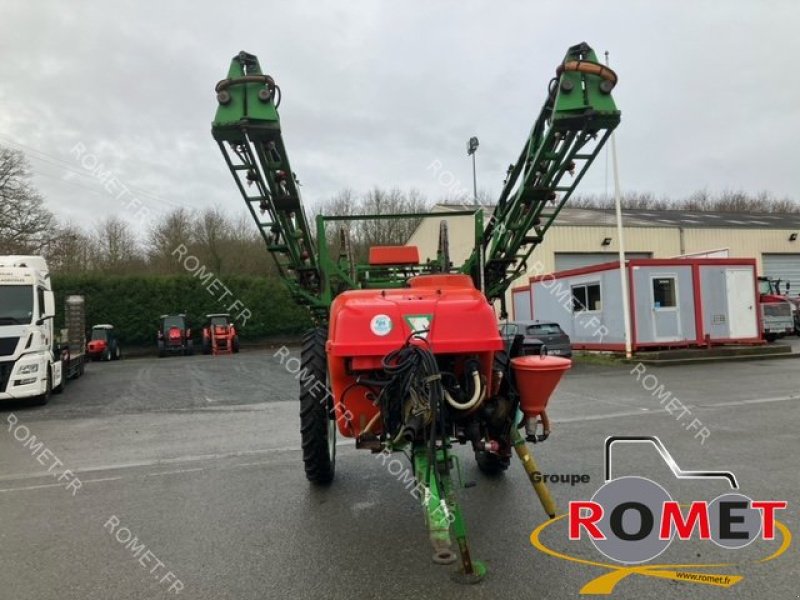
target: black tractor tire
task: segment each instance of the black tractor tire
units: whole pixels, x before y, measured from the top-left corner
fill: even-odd
[[[158,348],[158,357],[161,358],[165,357],[166,353],[165,345],[164,342],[159,340],[157,344]]]
[[[233,337],[232,348],[233,353],[239,353],[240,349],[240,345],[238,335]]]
[[[510,457],[501,457],[496,454],[483,451],[476,451],[475,454],[476,461],[479,469],[483,474],[490,476],[498,476],[507,470],[510,464]]]
[[[202,352],[204,355],[208,355],[212,353],[212,347],[210,339],[209,341],[204,341],[202,344]]]
[[[45,393],[39,396],[33,398],[32,404],[38,406],[43,406],[49,403],[52,391],[52,373],[48,365],[48,369],[46,389]]]
[[[491,477],[498,476],[507,470],[510,464],[510,457],[501,457],[496,454],[484,451],[475,451],[475,458],[479,469],[483,474]],[[508,353],[513,349],[517,350],[520,348],[512,348],[516,340],[505,340],[506,349],[495,353],[493,362],[494,366],[494,370],[503,372],[504,374],[500,389],[500,394],[503,395],[509,393],[511,371],[510,366],[511,357]]]
[[[115,347],[112,353],[112,360],[117,361],[121,359],[121,351],[118,345],[115,345]]]
[[[101,359],[104,362],[113,360],[112,359],[112,354],[111,349],[107,347],[103,352]]]
[[[778,335],[776,334],[770,333],[766,333],[764,336],[765,340],[770,343],[774,342],[778,339]]]
[[[335,421],[332,416],[330,394],[320,394],[313,382],[321,381],[328,385],[325,345],[327,338],[327,328],[316,328],[308,331],[304,336],[301,353],[301,368],[311,375],[311,384],[305,387],[301,382],[300,403],[301,437],[306,477],[310,482],[323,485],[333,481],[335,469]]]
[[[185,355],[188,356],[192,356],[194,353],[193,341],[189,340],[186,347],[185,351]]]

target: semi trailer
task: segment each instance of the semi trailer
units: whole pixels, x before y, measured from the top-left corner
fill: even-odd
[[[57,339],[57,351],[61,356],[63,372],[65,373],[64,382],[79,377],[83,374],[87,358],[86,319],[85,299],[83,295],[71,294],[66,296],[64,310],[64,326]]]
[[[84,350],[82,343],[59,345],[54,330],[55,302],[48,266],[44,258],[40,256],[9,255],[0,257],[0,400],[27,400],[35,404],[43,405],[48,402],[52,393],[62,391],[69,376],[77,377],[83,373]],[[66,322],[71,322],[69,313]]]

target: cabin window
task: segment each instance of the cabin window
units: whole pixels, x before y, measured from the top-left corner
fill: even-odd
[[[574,313],[583,312],[596,312],[602,310],[601,287],[599,282],[576,285],[572,286],[573,310]]]
[[[39,318],[42,318],[45,314],[45,293],[43,288],[39,287],[38,286],[37,290],[38,310]]]
[[[674,277],[658,277],[652,279],[653,296],[654,308],[673,308],[677,306],[676,289],[676,282]]]

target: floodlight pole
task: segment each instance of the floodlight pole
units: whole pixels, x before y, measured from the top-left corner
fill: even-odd
[[[468,155],[472,156],[473,176],[473,197],[476,204],[477,204],[477,193],[476,170],[476,159],[475,155],[479,145],[479,141],[477,137],[473,136],[468,141],[467,145]]]
[[[473,185],[474,199],[476,203],[477,201],[477,194],[476,171],[476,160],[475,153],[472,153],[473,178]]]
[[[616,146],[616,134],[611,132],[611,149],[615,196],[615,205],[617,229],[619,263],[622,299],[626,359],[630,359],[632,355],[632,344],[631,325],[630,302],[628,282],[628,271],[625,256],[621,202],[621,194]],[[606,65],[609,66],[609,52],[605,51]]]

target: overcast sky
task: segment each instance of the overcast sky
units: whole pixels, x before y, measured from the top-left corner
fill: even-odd
[[[800,131],[800,77],[798,73],[800,5],[797,1],[751,1],[587,2],[393,1],[123,2],[40,2],[5,0],[0,21],[0,143],[25,150],[49,207],[60,217],[82,223],[113,214],[130,217],[70,153],[81,143],[149,208],[219,206],[236,214],[246,211],[209,131],[216,106],[213,85],[227,74],[230,58],[242,49],[255,54],[282,88],[281,125],[292,164],[300,179],[306,202],[318,202],[347,187],[363,192],[373,186],[416,188],[434,200],[448,193],[426,167],[436,159],[469,189],[472,167],[464,149],[471,135],[479,136],[478,186],[496,197],[508,164],[515,160],[543,101],[547,84],[568,47],[585,40],[600,54],[607,49],[621,81],[613,93],[623,116],[617,135],[623,189],[681,196],[698,189],[760,191],[800,198],[800,170],[795,152]],[[605,159],[601,157],[581,184],[580,192],[602,194],[606,190]]]

